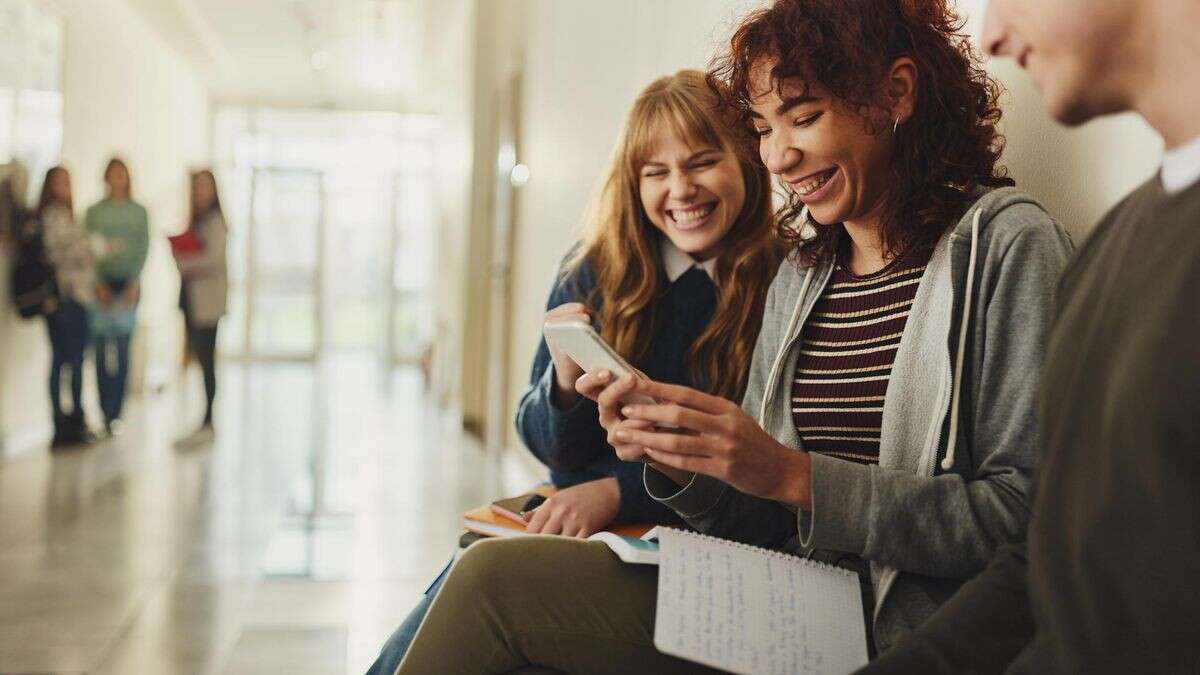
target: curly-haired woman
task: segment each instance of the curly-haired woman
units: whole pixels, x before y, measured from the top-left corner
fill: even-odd
[[[997,85],[980,69],[952,9],[942,0],[781,0],[745,19],[710,75],[728,86],[729,102],[758,132],[760,157],[790,190],[779,231],[795,248],[772,283],[742,407],[685,387],[627,378],[602,389],[588,375],[578,388],[597,397],[600,420],[622,460],[647,460],[645,488],[697,529],[721,537],[820,558],[858,571],[866,600],[868,633],[881,651],[926,619],[962,582],[981,571],[997,547],[1021,538],[1028,522],[1036,435],[1035,399],[1053,290],[1072,249],[1066,233],[1031,199],[1015,190],[999,165]],[[485,544],[465,554],[440,595],[401,672],[430,672],[433,664],[458,672],[502,672],[530,664],[571,672],[696,672],[699,667],[658,653],[652,644],[655,574],[621,565],[598,546],[552,541]],[[661,404],[619,406],[632,389],[650,395]],[[664,421],[682,429],[653,428]]]

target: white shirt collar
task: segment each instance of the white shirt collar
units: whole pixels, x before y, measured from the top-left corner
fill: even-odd
[[[1200,179],[1200,136],[1164,153],[1161,175],[1162,184],[1166,192],[1173,194],[1184,190]]]
[[[688,254],[681,250],[671,242],[665,235],[661,240],[661,251],[664,268],[670,283],[674,282],[693,267],[698,267],[708,274],[710,279],[714,279],[716,260],[715,256],[703,262],[697,262]]]

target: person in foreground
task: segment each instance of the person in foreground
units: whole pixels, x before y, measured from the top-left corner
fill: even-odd
[[[587,374],[576,387],[597,400],[600,421],[623,460],[651,460],[644,474],[645,489],[697,529],[712,535],[813,557],[854,569],[863,583],[868,634],[882,651],[923,622],[962,582],[983,570],[996,549],[1025,535],[1035,452],[1034,404],[1052,291],[1072,249],[1067,235],[1030,198],[1014,190],[999,166],[997,88],[975,61],[946,3],[779,1],[744,20],[713,72],[714,86],[728,90],[729,105],[758,131],[760,158],[790,189],[779,232],[795,249],[771,285],[742,407],[688,387],[629,377],[611,385]],[[656,590],[655,571],[621,564],[601,545],[529,539],[483,543],[466,552],[446,581],[399,672],[503,672],[532,664],[567,672],[700,672],[701,666],[659,653],[652,644]],[[632,390],[652,396],[659,405],[619,405]],[[680,427],[672,432],[652,428],[663,422]]]
[[[659,380],[692,385],[736,401],[742,394],[772,272],[783,258],[783,246],[775,239],[769,174],[755,159],[754,139],[747,129],[716,113],[720,102],[700,71],[684,70],[651,83],[634,102],[599,194],[585,218],[586,234],[565,260],[546,305],[545,321],[579,320],[593,325],[628,362]],[[598,420],[596,405],[574,389],[583,370],[552,342],[543,338],[535,355],[529,384],[515,416],[517,429],[526,446],[548,467],[559,492],[529,514],[528,532],[584,538],[614,523],[682,523],[674,511],[650,498],[643,488],[641,466],[618,460]],[[437,581],[387,643],[370,673],[392,673],[403,657],[440,585]]]
[[[1014,57],[1029,71],[1056,119],[1071,126],[1116,111],[1136,110],[1164,138],[1166,149],[1161,171],[1122,200],[1100,222],[1061,282],[1041,393],[1043,452],[1039,488],[1028,543],[1001,551],[986,572],[966,586],[923,627],[866,670],[872,673],[946,672],[1083,673],[1200,673],[1200,584],[1195,580],[1200,542],[1200,311],[1200,44],[1194,38],[1200,27],[1200,5],[1186,0],[992,0],[983,40],[989,53]]]

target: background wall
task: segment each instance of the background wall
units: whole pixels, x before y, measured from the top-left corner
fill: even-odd
[[[532,181],[519,192],[512,283],[514,302],[510,328],[509,415],[525,386],[551,280],[558,261],[579,234],[579,215],[604,167],[623,117],[637,92],[657,76],[688,67],[703,68],[728,37],[737,18],[759,3],[748,0],[615,0],[604,4],[571,0],[531,0],[524,40],[524,88],[520,159],[531,167]],[[1022,188],[1032,193],[1081,241],[1105,209],[1155,170],[1161,155],[1161,142],[1140,120],[1128,115],[1096,121],[1079,129],[1065,130],[1048,118],[1030,81],[1012,62],[1000,61],[988,66],[1006,87],[1004,129],[1009,140],[1004,160]],[[978,36],[985,0],[959,0],[959,10],[970,19],[967,30]],[[510,447],[520,443],[510,434]]]
[[[1042,101],[1029,76],[1010,59],[989,60],[987,68],[1007,89],[1002,101],[1004,111],[1002,127],[1008,141],[1003,160],[1020,187],[1038,198],[1053,216],[1065,225],[1075,237],[1077,245],[1087,235],[1098,220],[1117,200],[1156,171],[1163,155],[1161,139],[1137,115],[1127,114],[1098,119],[1077,129],[1065,129],[1046,114]],[[957,8],[968,21],[966,28],[978,44],[986,0],[957,0]]]
[[[463,423],[493,445],[502,445],[510,423],[493,403],[495,399],[506,399],[506,366],[492,362],[496,354],[506,354],[510,287],[504,281],[511,251],[511,228],[513,188],[506,182],[513,158],[500,156],[506,135],[513,136],[521,125],[519,89],[530,3],[526,0],[490,0],[478,3],[475,36],[473,99],[475,114],[474,122],[471,211],[465,251],[467,276],[460,313],[465,327],[461,376]]]
[[[66,24],[62,162],[72,173],[75,205],[78,217],[103,194],[102,173],[106,161],[116,153],[125,158],[131,169],[135,198],[149,210],[153,244],[143,277],[143,292],[132,382],[141,381],[144,373],[153,385],[168,378],[179,354],[178,280],[164,235],[182,228],[186,211],[186,170],[208,160],[210,123],[208,92],[182,58],[126,4],[125,0],[55,0],[49,5],[63,16]],[[49,350],[42,321],[18,322],[8,306],[0,307],[0,440],[0,450],[17,451],[49,434],[50,413],[45,402],[45,381],[49,366]],[[41,175],[30,178],[40,186]]]
[[[439,113],[438,159],[436,168],[438,224],[435,321],[435,354],[432,386],[441,403],[461,415],[465,314],[464,310],[469,271],[466,250],[470,239],[474,128],[476,112],[474,105],[474,35],[476,4],[475,0],[446,0],[438,11],[431,14],[428,35],[437,37],[426,41],[424,90],[429,107]]]

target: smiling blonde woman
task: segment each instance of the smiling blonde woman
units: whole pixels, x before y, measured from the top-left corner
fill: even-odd
[[[578,319],[592,324],[626,360],[656,380],[684,384],[732,401],[741,397],[770,282],[784,249],[775,236],[769,176],[756,157],[754,138],[745,126],[737,125],[699,71],[687,70],[656,80],[634,101],[599,191],[584,218],[585,235],[564,262],[547,304],[546,320]],[[543,339],[535,355],[529,387],[521,400],[515,423],[525,444],[547,468],[560,491],[529,516],[528,532],[584,538],[614,522],[682,523],[675,512],[646,495],[640,465],[620,461],[609,445],[594,402],[576,392],[576,381],[584,372],[552,343]],[[390,673],[399,662],[439,587],[435,585],[392,637],[371,672]]]

